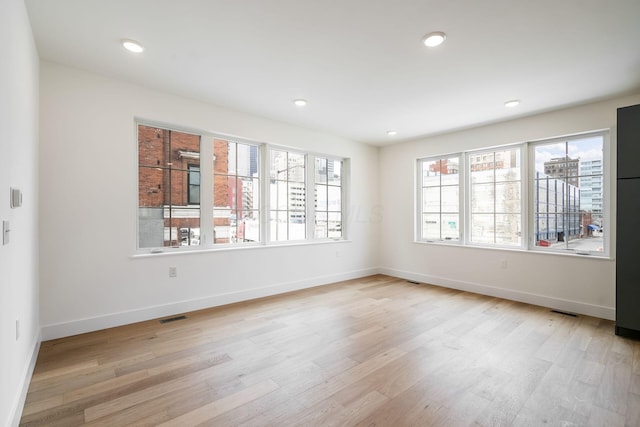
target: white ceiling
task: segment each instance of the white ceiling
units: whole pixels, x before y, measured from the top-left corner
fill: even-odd
[[[353,140],[381,145],[640,91],[640,0],[349,0],[26,0],[34,35],[41,58],[253,114],[298,125],[328,131]],[[441,47],[428,49],[420,41],[430,31],[446,31],[448,40]],[[138,56],[125,51],[118,42],[124,37],[140,41],[147,50]],[[503,102],[515,98],[523,101],[516,109],[506,109]],[[291,104],[296,97],[310,100],[303,110]],[[399,134],[392,138],[385,132],[394,128]]]

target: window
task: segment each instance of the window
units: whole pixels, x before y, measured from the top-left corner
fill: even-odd
[[[231,244],[247,242],[260,242],[260,185],[258,165],[259,161],[258,146],[217,138],[213,139],[213,214],[214,244]]]
[[[540,250],[551,251],[575,251],[583,253],[604,252],[604,226],[605,220],[603,184],[604,184],[603,165],[604,133],[539,142],[531,144],[534,175],[530,185],[533,196],[533,245]]]
[[[302,240],[306,239],[306,157],[302,154],[278,150],[271,150],[270,155],[270,237],[271,241]]]
[[[200,169],[199,165],[188,165],[188,204],[200,204]]]
[[[345,239],[344,216],[348,160],[274,147],[267,144],[226,137],[205,132],[176,130],[148,123],[138,123],[138,206],[137,249],[160,252],[167,248],[184,250],[219,247],[336,239]]]
[[[187,133],[140,125],[138,129],[138,215],[139,223],[138,244],[139,248],[146,248],[187,245],[197,245],[200,226],[200,209],[190,206],[191,196],[199,198],[194,188],[192,195],[189,180],[191,173],[189,166],[196,167],[199,161],[200,143],[200,136]]]
[[[420,224],[418,230],[422,239],[430,241],[459,241],[461,232],[460,221],[460,155],[453,155],[440,158],[426,159],[420,162],[420,183],[419,200],[420,212],[418,216]]]
[[[319,157],[315,158],[315,225],[314,232],[317,239],[329,238],[336,239],[342,237],[342,161]]]
[[[416,227],[417,240],[427,242],[448,242],[462,244],[507,247],[553,252],[608,255],[608,240],[606,223],[608,216],[608,200],[605,179],[608,167],[606,161],[608,132],[603,131],[567,137],[544,140],[454,155],[433,157],[418,160],[417,222]],[[465,166],[460,168],[462,159]]]
[[[472,243],[520,246],[522,242],[521,187],[521,169],[520,148],[510,148],[504,150],[488,152],[482,156],[488,158],[489,163],[476,163],[469,155],[470,193],[470,235],[468,240]]]

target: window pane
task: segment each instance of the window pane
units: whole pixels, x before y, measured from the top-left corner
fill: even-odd
[[[338,238],[342,237],[342,224],[341,220],[342,204],[342,161],[322,158],[317,157],[315,163],[315,178],[316,182],[315,191],[315,227],[314,236],[317,238]]]
[[[304,183],[305,179],[305,156],[302,154],[288,153],[288,180],[292,182],[299,182]]]
[[[237,150],[235,171],[237,175],[243,177],[254,177],[257,173],[257,147],[241,143],[237,143]]]
[[[237,238],[238,242],[260,242],[260,218],[259,211],[255,210],[249,210],[247,211],[243,211],[243,218],[238,222],[237,229]]]
[[[271,164],[270,166],[272,179],[270,186],[271,234],[271,240],[306,240],[306,199],[307,195],[305,178],[306,156],[302,154],[276,150],[271,150],[270,155]],[[326,161],[320,161],[316,160],[313,164],[314,170],[315,181],[327,182],[328,169]],[[327,192],[326,185],[314,185],[314,208],[317,209],[318,203],[324,207],[327,201]],[[275,217],[272,213],[278,211]],[[286,232],[281,231],[286,227]]]
[[[269,168],[270,181],[267,186],[259,181],[260,151],[258,146],[221,137],[207,139],[213,149],[213,155],[206,165],[200,165],[200,136],[181,132],[140,125],[138,135],[138,194],[138,212],[139,230],[138,243],[140,247],[200,245],[200,202],[212,200],[212,217],[207,218],[203,233],[213,234],[213,239],[206,239],[208,244],[229,244],[260,241],[261,230],[260,193],[268,193],[269,230],[263,230],[263,235],[270,235],[275,240],[307,239],[307,195],[311,194],[307,186],[306,154],[290,152],[286,150],[269,150]],[[314,175],[315,203],[309,212],[314,211],[316,226],[315,235],[321,238],[342,238],[343,180],[343,161],[313,156]]]
[[[218,139],[214,139],[214,156],[213,160],[214,168],[214,173],[227,174],[229,170],[229,142],[225,140]]]
[[[259,182],[257,178],[242,178],[238,180],[239,184],[238,190],[240,194],[240,200],[239,207],[242,212],[251,210],[259,208],[259,197],[260,191],[259,186]]]
[[[306,216],[304,211],[293,211],[289,213],[289,240],[302,240],[306,239]]]
[[[341,203],[341,187],[329,186],[328,189],[328,211],[341,211],[342,206]]]
[[[459,215],[457,214],[453,215],[449,214],[442,214],[442,220],[441,227],[442,239],[447,240],[459,240],[460,236],[459,223]]]
[[[315,238],[328,238],[328,219],[327,221],[328,214],[325,212],[316,212],[315,225]]]
[[[508,150],[495,152],[495,167],[496,181],[520,181],[521,173],[521,168],[520,149],[512,149]]]
[[[532,183],[532,190],[534,194],[534,226],[533,235],[536,246],[550,250],[562,250],[571,249],[583,251],[602,251],[604,244],[603,163],[603,149],[604,139],[602,135],[570,138],[565,141],[538,144],[534,147],[535,177]]]
[[[271,181],[270,186],[269,194],[270,200],[270,209],[275,210],[282,209],[286,209],[286,198],[284,197],[286,189],[286,182],[275,181]],[[279,184],[283,185],[285,187],[278,187]],[[281,204],[281,200],[283,201]]]
[[[440,187],[427,187],[422,189],[423,193],[422,199],[423,203],[422,212],[440,212],[441,208],[440,197]]]
[[[440,186],[440,160],[434,161],[422,161],[422,187],[436,186]]]
[[[340,238],[342,235],[342,227],[341,212],[329,212],[328,217],[328,238]]]
[[[453,157],[451,158],[441,160],[441,185],[459,185],[459,157]]]
[[[494,165],[494,153],[483,153],[480,154],[469,155],[469,169],[471,172],[471,180],[472,184],[477,183],[492,182],[495,180]]]
[[[497,183],[495,186],[495,211],[498,213],[520,213],[521,208],[520,199],[520,182],[507,182],[505,183]]]
[[[200,136],[171,130],[138,125],[138,154],[139,158],[138,181],[138,247],[145,248],[168,246],[191,246],[199,244],[200,230],[200,210],[198,206],[189,206],[199,203],[200,190],[199,171],[200,149]]]
[[[287,163],[287,152],[275,150],[271,150],[270,153],[271,158],[270,165],[271,166],[270,175],[271,179],[286,180],[288,168]]]
[[[140,125],[138,127],[138,161],[140,166],[154,166],[161,167],[166,166],[165,154],[168,154],[163,148],[164,146],[169,144],[169,139],[170,131],[156,128]]]
[[[229,180],[227,175],[215,175],[213,179],[214,204],[214,208],[231,208],[231,203],[230,205],[231,200],[230,195]]]
[[[496,220],[496,236],[495,243],[499,244],[514,245],[521,245],[521,231],[520,226],[521,222],[521,218],[519,214],[498,214],[495,216]]]
[[[162,207],[164,203],[164,192],[163,187],[165,170],[158,168],[140,167],[139,170],[138,186],[139,196],[139,207]]]
[[[521,190],[521,177],[522,173],[520,147],[469,155],[469,166],[472,184],[470,190],[471,212],[471,241],[475,243],[488,244],[512,244],[521,241],[520,231],[521,223],[511,224],[512,221],[523,221],[520,214],[522,209]],[[511,214],[509,226],[498,222],[504,220],[504,214]]]
[[[487,213],[494,212],[495,192],[495,184],[491,183],[486,184],[480,184],[472,185],[471,190],[471,207],[472,213]]]
[[[271,211],[270,216],[270,236],[271,240],[276,241],[282,241],[287,240],[288,236],[288,226],[287,211]]]
[[[455,213],[459,212],[459,186],[448,186],[446,187],[442,187],[441,196],[441,206],[442,212]]]
[[[492,214],[471,214],[471,240],[475,243],[484,243],[491,244],[495,243],[495,231],[494,227],[495,223],[495,216]]]
[[[315,185],[316,203],[316,209],[319,211],[327,211],[327,185]]]
[[[421,179],[421,187],[419,196],[421,213],[420,238],[427,240],[459,240],[459,209],[460,173],[459,169],[460,161],[460,156],[451,156],[439,159],[429,159],[420,161]]]
[[[441,236],[440,223],[440,214],[422,214],[422,237],[425,239],[440,240]]]
[[[230,209],[215,209],[213,213],[214,217],[213,219],[214,231],[214,243],[221,244],[230,243],[232,235],[235,234],[235,230],[233,234],[232,230],[235,226],[235,219],[232,219],[232,214]]]
[[[237,174],[237,146],[235,142],[227,141],[223,152],[218,152],[214,153],[216,157],[215,161],[221,163],[226,162],[226,171],[224,172],[217,171],[217,173],[223,173],[235,175]],[[220,157],[217,155],[220,154]]]
[[[189,188],[189,204],[196,204],[194,205],[200,204],[200,187],[198,186],[194,186],[190,185]]]
[[[188,204],[200,204],[200,170],[199,166],[195,165],[188,165],[188,189],[189,193],[188,198]]]
[[[315,181],[317,183],[326,184],[327,182],[327,160],[322,158],[316,158]]]
[[[240,243],[259,240],[259,231],[258,222],[253,221],[251,230],[254,235],[249,239],[245,238],[246,228],[245,218],[250,214],[259,220],[259,201],[260,185],[258,176],[259,154],[258,147],[251,145],[218,139],[214,139],[214,175],[213,180],[214,206],[214,244]]]
[[[327,166],[328,182],[330,185],[341,186],[342,184],[342,161],[329,159],[327,162]]]
[[[288,185],[288,194],[289,210],[304,210],[305,208],[306,192],[305,188],[304,183],[296,182],[290,182]]]

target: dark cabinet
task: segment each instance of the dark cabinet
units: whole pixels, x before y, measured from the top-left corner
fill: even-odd
[[[640,259],[639,255],[640,239],[640,105],[618,109],[617,134],[617,179],[616,244],[616,334],[640,339]]]
[[[617,116],[617,179],[636,178],[640,178],[640,105],[636,105],[618,109]]]

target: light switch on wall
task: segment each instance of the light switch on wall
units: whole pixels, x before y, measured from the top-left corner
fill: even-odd
[[[10,237],[10,225],[9,221],[4,221],[3,219],[2,224],[2,235],[3,245],[7,245],[9,243]]]

